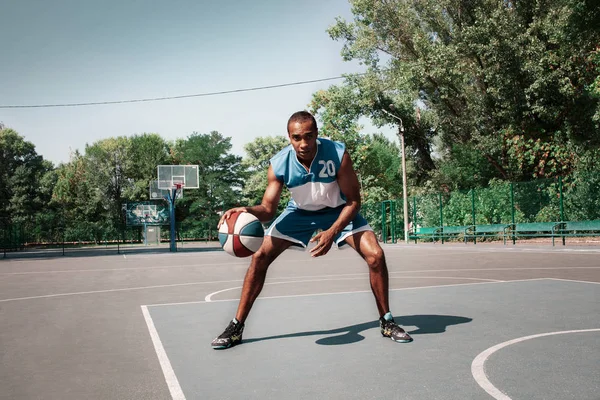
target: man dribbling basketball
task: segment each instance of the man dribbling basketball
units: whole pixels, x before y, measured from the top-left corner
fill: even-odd
[[[413,339],[395,323],[389,308],[388,273],[384,253],[367,221],[358,213],[361,204],[359,183],[350,158],[343,143],[318,138],[317,123],[313,116],[305,111],[295,112],[289,119],[287,127],[290,144],[271,159],[268,171],[268,183],[261,204],[253,207],[239,207],[226,211],[219,222],[219,226],[234,212],[247,212],[253,214],[261,221],[270,221],[275,215],[284,184],[290,190],[292,198],[286,209],[271,225],[265,234],[263,244],[253,256],[246,274],[236,315],[222,334],[213,340],[211,344],[214,349],[223,349],[231,347],[241,342],[245,321],[254,302],[263,288],[268,267],[282,252],[291,246],[307,247],[309,241],[318,243],[310,252],[313,257],[325,255],[334,243],[339,247],[347,244],[356,250],[369,266],[370,283],[379,313],[381,334],[397,342],[409,342]],[[319,229],[323,230],[311,239],[312,234]]]

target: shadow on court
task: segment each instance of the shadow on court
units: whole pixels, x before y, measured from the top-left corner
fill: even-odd
[[[366,338],[360,333],[369,329],[379,328],[379,320],[367,322],[335,329],[302,332],[258,338],[243,339],[243,343],[249,343],[269,340],[311,336],[335,335],[322,338],[315,342],[320,345],[339,345],[355,343],[361,341]],[[472,318],[446,315],[412,315],[408,316],[395,317],[395,321],[401,326],[417,326],[416,330],[408,331],[412,335],[444,333],[448,326],[472,322]]]

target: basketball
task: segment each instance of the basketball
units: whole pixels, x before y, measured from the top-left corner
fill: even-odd
[[[264,230],[259,220],[252,214],[245,212],[235,212],[230,215],[229,219],[225,220],[219,229],[219,241],[224,251],[236,257],[247,257],[252,255],[259,249],[262,244],[264,236]]]

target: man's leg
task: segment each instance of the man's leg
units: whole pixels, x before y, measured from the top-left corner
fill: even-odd
[[[373,231],[362,231],[354,234],[344,239],[351,247],[357,251],[362,258],[366,261],[369,268],[369,275],[371,288],[375,298],[380,317],[383,317],[386,313],[390,311],[389,304],[389,277],[385,257],[383,250],[378,243]]]
[[[254,254],[244,280],[241,297],[235,319],[231,321],[223,333],[212,341],[211,346],[215,349],[225,349],[234,346],[242,341],[242,336],[244,328],[244,323],[254,302],[262,290],[266,277],[267,270],[270,264],[286,249],[292,244],[291,242],[265,235],[263,243],[259,250]]]
[[[252,257],[251,263],[246,273],[243,285],[241,296],[236,315],[236,319],[243,323],[246,319],[254,302],[262,290],[266,277],[267,270],[271,263],[284,251],[293,243],[288,241],[270,236],[265,236],[262,246]]]
[[[368,264],[371,288],[375,298],[380,317],[380,326],[382,335],[388,337],[397,342],[409,342],[413,339],[403,329],[396,324],[390,311],[389,302],[389,278],[387,266],[384,253],[375,236],[374,231],[362,231],[349,236],[345,240],[350,246],[356,250],[359,254]]]

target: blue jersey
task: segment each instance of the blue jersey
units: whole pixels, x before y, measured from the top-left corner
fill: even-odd
[[[270,160],[276,178],[284,183],[291,193],[292,199],[288,206],[304,210],[313,211],[338,207],[345,204],[346,200],[337,183],[337,176],[345,150],[345,144],[321,138],[317,142],[317,152],[308,170],[298,161],[296,153],[292,145],[288,145]]]

